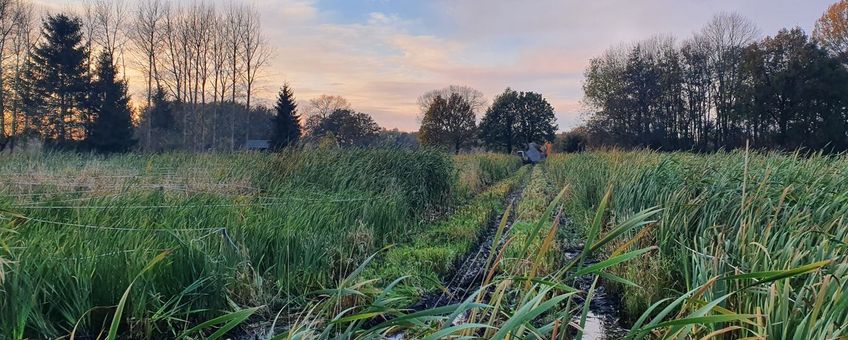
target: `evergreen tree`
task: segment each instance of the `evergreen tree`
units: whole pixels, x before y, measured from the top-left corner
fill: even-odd
[[[147,119],[151,119],[150,123],[153,129],[158,130],[174,130],[176,127],[176,122],[174,116],[174,112],[173,103],[168,100],[166,90],[160,86],[156,88],[151,101],[152,106],[149,110]]]
[[[302,134],[302,128],[300,124],[300,117],[297,113],[297,106],[292,89],[288,84],[284,84],[280,92],[275,108],[276,113],[273,119],[274,131],[271,143],[272,147],[276,150],[280,150],[290,145],[297,143]]]
[[[447,99],[438,94],[432,99],[424,115],[420,131],[420,137],[423,144],[428,145],[437,145],[449,147],[456,153],[464,146],[473,140],[476,127],[475,122],[475,115],[470,102],[457,93],[452,93]]]
[[[87,134],[86,127],[91,119],[87,114],[87,96],[90,85],[86,63],[88,55],[82,40],[81,20],[62,14],[48,16],[43,22],[41,42],[34,48],[29,63],[26,67],[26,76],[29,88],[28,95],[23,104],[27,108],[36,128],[43,138],[60,146],[69,146],[72,141],[85,138]]]
[[[91,130],[87,141],[89,146],[99,152],[109,153],[114,152],[127,152],[137,143],[133,137],[132,111],[130,105],[130,98],[127,92],[127,86],[125,82],[117,78],[117,70],[113,62],[112,54],[105,50],[98,58],[97,76],[93,84],[92,99],[94,118],[91,125]]]

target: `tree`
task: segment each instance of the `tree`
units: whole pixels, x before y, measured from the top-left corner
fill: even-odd
[[[147,122],[152,129],[157,130],[175,130],[176,126],[173,104],[167,97],[167,92],[160,86],[155,89],[152,98],[151,105],[148,109],[148,113]]]
[[[20,112],[22,104],[21,82],[25,63],[31,53],[33,37],[35,30],[34,20],[35,16],[33,4],[25,0],[0,0],[0,41],[0,128],[0,140],[8,136],[9,148],[14,149],[15,137],[19,132],[20,120]],[[11,131],[6,135],[5,126],[11,127]],[[8,118],[6,112],[10,113]],[[10,120],[7,125],[7,118]]]
[[[735,126],[732,120],[738,92],[741,85],[740,68],[744,48],[756,39],[759,33],[755,24],[750,20],[738,14],[732,13],[720,13],[711,20],[695,38],[701,42],[709,52],[707,60],[712,76],[710,96],[715,113],[716,127],[715,144],[731,145],[729,138]]]
[[[581,152],[585,151],[588,145],[588,133],[585,127],[580,126],[569,131],[557,135],[554,142],[554,149],[557,151],[569,153]]]
[[[158,78],[157,63],[158,50],[162,47],[162,24],[165,14],[165,4],[160,0],[145,0],[140,2],[135,14],[135,20],[130,31],[130,37],[136,50],[139,55],[139,66],[141,71],[144,72],[146,80],[146,105],[149,110],[152,106],[154,91],[162,90],[161,84]],[[148,149],[152,140],[152,126],[148,125],[146,138]],[[152,123],[152,119],[147,122]]]
[[[776,35],[756,42],[749,42],[755,31],[749,23],[737,16],[719,16],[694,38],[679,46],[663,39],[651,39],[608,51],[601,57],[592,59],[586,73],[584,88],[586,106],[591,110],[587,125],[590,142],[629,148],[645,147],[666,150],[715,150],[721,148],[737,148],[749,145],[756,148],[790,150],[803,149],[836,152],[848,149],[848,115],[847,104],[848,72],[835,53],[826,51],[800,29],[782,30]]]
[[[427,92],[418,98],[418,104],[422,113],[427,111],[435,98],[439,96],[445,99],[449,98],[455,94],[461,97],[464,101],[468,103],[475,114],[485,108],[486,102],[483,93],[473,88],[466,86],[452,85],[445,88],[433,90]]]
[[[491,149],[503,149],[508,153],[512,153],[514,147],[518,145],[516,126],[518,110],[519,93],[508,88],[502,94],[496,97],[481,120],[479,127],[479,134],[484,143]]]
[[[97,76],[93,84],[92,95],[94,118],[91,124],[91,130],[86,142],[93,150],[104,153],[127,152],[137,143],[133,137],[132,111],[126,83],[118,78],[118,72],[113,60],[112,53],[105,49],[100,55],[98,59]]]
[[[89,89],[88,69],[86,62],[88,55],[82,40],[82,25],[80,19],[71,17],[65,14],[49,15],[42,24],[42,40],[34,50],[26,70],[30,95],[25,99],[25,106],[30,110],[29,114],[37,120],[42,137],[61,146],[67,146],[73,141],[86,137],[85,126],[90,122],[90,118],[84,115],[87,103],[87,96]]]
[[[7,71],[5,61],[8,57],[7,52],[9,49],[8,45],[15,42],[12,41],[15,35],[15,31],[20,30],[21,22],[19,16],[23,13],[20,9],[22,5],[16,0],[0,0],[0,143],[6,139],[6,117],[5,113],[7,98],[6,75]]]
[[[532,142],[542,144],[548,141],[553,141],[557,130],[556,119],[553,108],[542,95],[534,92],[522,92],[519,99],[519,112],[516,133],[519,141],[525,144]]]
[[[814,39],[829,52],[841,58],[843,62],[848,62],[848,0],[841,0],[836,3],[832,4],[822,16],[817,20],[813,34]]]
[[[740,93],[739,120],[744,122],[746,138],[756,147],[770,147],[788,150],[803,148],[818,150],[824,149],[839,151],[848,148],[846,133],[848,118],[845,108],[848,101],[844,89],[848,87],[848,73],[839,61],[829,56],[826,51],[814,44],[802,30],[796,28],[791,30],[782,30],[773,37],[768,37],[746,49],[743,71],[745,87]]]
[[[376,122],[367,114],[358,112],[348,109],[338,109],[331,113],[317,124],[312,134],[315,137],[333,136],[339,146],[365,146],[371,143],[378,135],[380,128]]]
[[[305,124],[306,131],[310,134],[313,134],[314,129],[326,118],[335,111],[340,110],[351,110],[351,105],[344,97],[333,95],[322,95],[318,97],[310,100],[307,109],[307,118]]]
[[[261,28],[260,15],[257,10],[252,8],[247,11],[245,18],[243,34],[241,38],[241,42],[243,47],[243,55],[244,75],[246,94],[246,106],[249,113],[251,106],[251,101],[253,92],[259,71],[266,66],[272,54],[272,49],[263,35]],[[250,115],[246,117],[248,125],[250,123]],[[246,134],[245,139],[250,138]]]
[[[271,142],[273,148],[279,150],[295,143],[299,140],[302,134],[302,129],[300,123],[300,117],[297,113],[297,106],[292,89],[288,84],[285,83],[279,94],[275,109],[275,115],[273,119],[274,133]]]
[[[553,140],[557,129],[553,107],[539,94],[532,92],[517,92],[508,88],[502,94],[497,97],[482,119],[480,125],[480,137],[490,149],[500,149],[512,153],[514,147],[532,142],[541,143]]]
[[[422,143],[426,145],[436,145],[449,147],[458,154],[461,148],[473,140],[476,127],[475,122],[476,118],[471,103],[466,98],[457,93],[453,93],[447,98],[443,98],[440,94],[433,98],[424,115],[419,133]]]

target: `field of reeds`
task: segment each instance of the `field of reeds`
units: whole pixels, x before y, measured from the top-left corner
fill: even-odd
[[[447,155],[437,151],[329,149],[306,153],[207,155],[174,154],[101,157],[71,154],[11,155],[0,166],[0,328],[3,338],[187,338],[258,337],[271,339],[328,338],[509,338],[580,339],[600,336],[639,338],[761,338],[832,339],[848,335],[848,260],[846,256],[848,204],[848,159],[842,156],[730,153],[706,155],[642,152],[600,152],[554,156],[541,165],[522,167],[517,157],[493,154]]]
[[[430,223],[517,170],[521,162],[505,156],[489,154],[466,156],[456,160],[440,152],[426,151],[328,149],[310,153],[295,151],[279,155],[259,154],[212,155],[171,154],[147,156],[129,155],[104,158],[85,155],[59,154],[6,156],[0,166],[0,237],[2,243],[0,309],[1,337],[9,339],[59,337],[73,333],[94,337],[108,326],[122,297],[132,284],[120,324],[120,333],[140,337],[173,337],[197,323],[246,307],[298,308],[305,293],[332,286],[351,272],[372,253],[389,244],[406,242]],[[167,255],[145,274],[135,277],[161,254]]]
[[[624,311],[636,327],[691,312],[707,324],[672,327],[659,334],[675,337],[677,332],[694,336],[723,336],[732,338],[833,339],[848,336],[848,248],[848,158],[841,156],[745,153],[739,152],[697,155],[684,153],[608,152],[558,156],[545,165],[553,182],[570,186],[570,196],[565,209],[577,225],[589,225],[606,191],[611,190],[608,218],[613,224],[649,207],[661,207],[655,222],[611,245],[607,252],[614,253],[616,247],[658,246],[657,250],[613,269],[612,273],[637,285],[631,286],[606,280],[620,295]]]

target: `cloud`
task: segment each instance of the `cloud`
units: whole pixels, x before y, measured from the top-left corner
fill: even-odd
[[[356,109],[373,115],[382,126],[410,130],[418,129],[416,98],[426,91],[454,84],[471,86],[482,91],[490,100],[506,87],[542,93],[555,107],[561,130],[580,124],[583,73],[590,59],[611,46],[660,34],[669,34],[683,39],[707,22],[715,12],[736,11],[755,20],[765,33],[772,33],[781,27],[800,25],[807,29],[833,0],[709,0],[646,0],[640,1],[608,0],[586,1],[541,0],[529,1],[481,0],[437,0],[422,2],[379,0],[242,0],[259,8],[267,38],[278,54],[263,72],[257,100],[262,103],[271,103],[283,81],[290,81],[300,102],[325,94],[341,95],[349,99]],[[56,11],[78,6],[81,0],[50,1],[36,0]]]

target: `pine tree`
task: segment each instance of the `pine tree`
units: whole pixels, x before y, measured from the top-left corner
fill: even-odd
[[[176,127],[176,121],[174,115],[173,103],[168,100],[166,90],[162,87],[158,85],[152,97],[152,106],[148,111],[148,115],[147,119],[149,119],[153,129],[156,130],[174,130]]]
[[[276,113],[273,119],[274,128],[274,132],[271,143],[272,147],[276,150],[280,150],[290,145],[296,144],[302,134],[302,128],[300,124],[300,117],[297,113],[297,105],[291,87],[285,83],[280,92],[275,108]]]
[[[127,92],[127,86],[124,81],[117,79],[117,70],[113,62],[112,55],[107,51],[103,51],[98,59],[97,76],[93,84],[92,99],[94,117],[87,143],[93,150],[106,153],[129,151],[137,142],[133,137],[132,112],[130,105],[130,98]]]
[[[87,134],[86,127],[88,122],[87,111],[87,97],[90,85],[86,64],[88,54],[82,41],[82,24],[80,20],[63,14],[49,16],[43,21],[42,40],[34,49],[26,69],[25,77],[29,87],[28,96],[23,103],[28,110],[34,124],[44,139],[59,146],[69,146],[72,141],[84,138]]]

